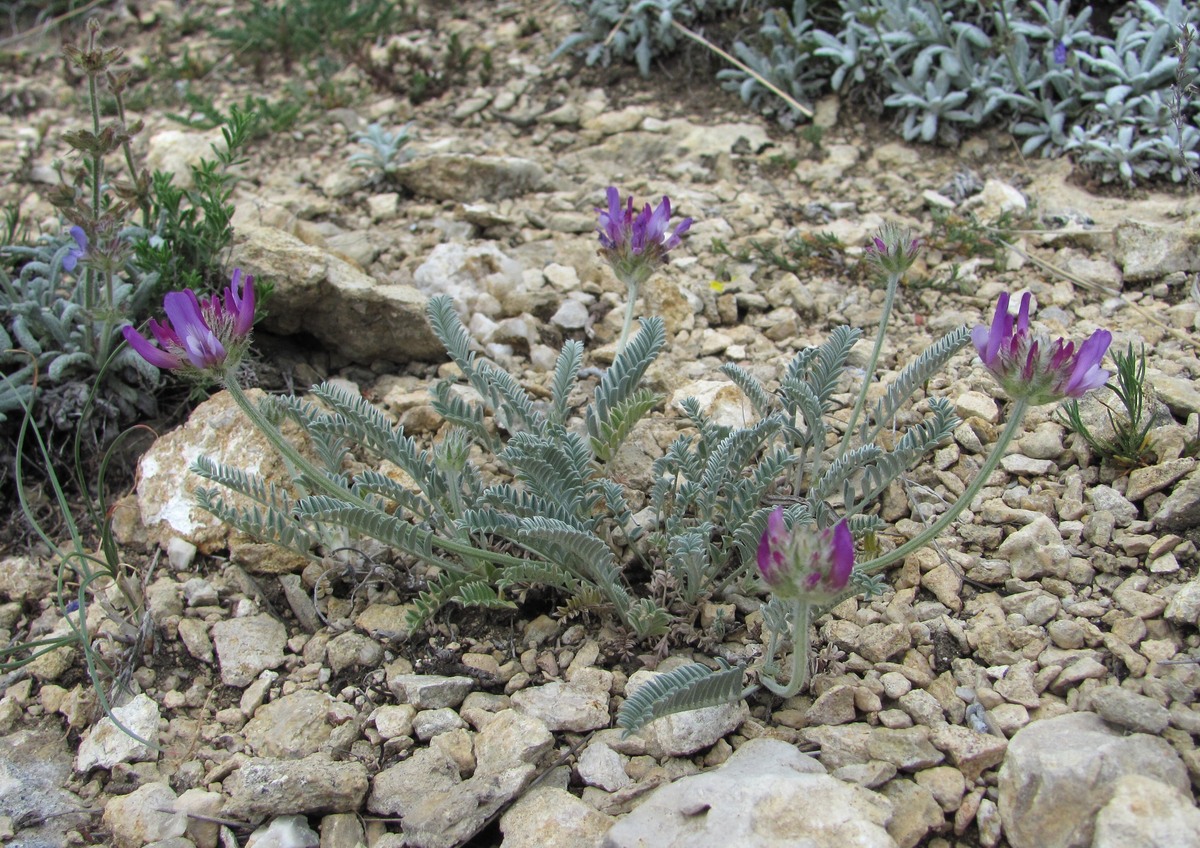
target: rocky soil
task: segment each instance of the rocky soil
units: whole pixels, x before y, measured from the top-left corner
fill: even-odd
[[[210,397],[141,459],[137,488],[113,512],[124,555],[141,577],[148,615],[119,720],[158,747],[143,746],[100,717],[78,654],[64,648],[0,680],[0,837],[10,845],[299,846],[821,846],[1200,847],[1200,705],[1200,533],[1198,305],[1187,295],[1200,269],[1200,201],[1179,193],[1088,191],[1065,162],[1022,161],[1007,136],[977,136],[953,151],[900,144],[880,128],[880,116],[832,98],[818,104],[819,146],[761,120],[707,82],[703,56],[673,62],[647,83],[625,69],[591,72],[549,54],[572,29],[571,13],[549,0],[427,4],[426,25],[392,39],[432,53],[449,33],[491,52],[495,72],[413,107],[403,95],[377,92],[353,66],[337,76],[356,99],[253,147],[236,194],[236,243],[228,262],[275,283],[260,369],[301,387],[327,377],[361,392],[426,441],[439,431],[426,389],[446,369],[421,311],[430,294],[451,293],[480,348],[531,387],[544,386],[562,340],[584,339],[590,366],[611,362],[624,290],[595,254],[595,208],[609,184],[652,200],[663,194],[697,223],[671,263],[646,287],[641,313],[663,315],[671,340],[648,379],[666,399],[618,461],[632,490],[644,489],[652,461],[685,425],[677,401],[695,394],[715,416],[739,424],[753,413],[717,367],[737,361],[770,384],[798,349],[820,342],[836,324],[878,327],[882,294],[860,268],[865,239],[887,219],[910,225],[930,243],[902,293],[883,358],[885,379],[952,326],[986,322],[999,292],[1033,291],[1041,323],[1076,340],[1106,326],[1117,349],[1145,343],[1155,419],[1148,467],[1106,464],[1043,407],[952,532],[890,573],[885,596],[843,603],[816,622],[817,673],[807,693],[664,718],[627,740],[612,725],[617,705],[648,674],[691,659],[753,654],[758,598],[714,597],[699,611],[702,628],[724,610],[738,623],[702,645],[628,646],[605,621],[556,619],[551,604],[504,618],[446,609],[426,631],[406,632],[403,616],[427,572],[404,560],[336,573],[232,534],[190,503],[188,464],[200,452],[268,474],[279,466],[224,393]],[[1,200],[17,200],[32,219],[51,222],[52,159],[67,154],[56,133],[82,123],[77,82],[65,78],[48,37],[19,42],[0,120]],[[927,391],[951,399],[964,421],[949,444],[881,502],[890,545],[909,537],[972,479],[1005,417],[1002,394],[968,348]],[[136,80],[155,85],[154,64],[185,49],[220,62],[205,84],[226,104],[273,87],[202,32],[177,38],[180,9],[164,1],[105,12],[107,37],[128,49]],[[47,551],[10,551],[0,566],[0,627],[6,641],[63,632]],[[414,125],[413,160],[386,185],[348,167],[352,133],[373,122]],[[1015,249],[962,257],[934,223],[932,210],[1016,216]],[[206,151],[213,135],[186,131],[151,107],[138,146],[152,167],[175,170]],[[827,231],[839,237],[843,258],[780,268],[754,247]],[[1084,404],[1085,417],[1102,430],[1105,397]],[[194,2],[187,11],[229,19],[230,8]],[[861,369],[870,351],[864,341],[851,359]]]

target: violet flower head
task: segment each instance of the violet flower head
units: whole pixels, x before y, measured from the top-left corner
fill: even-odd
[[[62,261],[62,268],[68,272],[74,272],[80,259],[85,255],[89,244],[88,236],[82,227],[76,225],[69,228],[69,233],[77,245],[69,249]]]
[[[613,268],[617,276],[628,285],[637,286],[649,278],[660,265],[666,262],[669,251],[677,247],[692,224],[690,216],[679,222],[673,231],[667,232],[672,209],[669,198],[665,196],[656,208],[647,203],[640,213],[635,214],[633,196],[628,197],[623,207],[618,189],[609,186],[606,193],[608,204],[607,210],[598,208],[598,231],[601,248],[599,253]]]
[[[972,340],[983,363],[1012,398],[1025,400],[1034,405],[1053,403],[1066,398],[1081,398],[1088,392],[1105,385],[1112,373],[1100,367],[1113,336],[1106,330],[1097,330],[1079,346],[1060,338],[1051,341],[1048,336],[1031,332],[1029,316],[1032,296],[1027,291],[1022,298],[1015,321],[1009,311],[1010,295],[1004,292],[999,298],[991,326],[976,325],[972,333]]]
[[[240,269],[234,272],[230,286],[226,288],[222,297],[199,298],[192,290],[169,292],[164,299],[164,311],[168,319],[165,323],[152,318],[148,323],[153,342],[136,332],[132,326],[125,326],[122,331],[132,348],[150,364],[163,369],[177,370],[194,375],[218,376],[238,362],[248,347],[254,318],[255,298],[252,275],[244,275]]]
[[[1059,40],[1054,43],[1053,57],[1056,64],[1061,65],[1066,64],[1068,57],[1068,48],[1064,41]]]
[[[778,585],[786,578],[787,572],[785,550],[790,540],[790,535],[786,527],[783,509],[778,506],[768,517],[767,527],[760,541],[757,554],[758,569],[764,581],[773,588]]]
[[[783,508],[778,508],[769,515],[767,528],[760,542],[757,558],[759,573],[772,592],[781,598],[800,600],[816,604],[825,604],[835,599],[849,586],[854,564],[854,542],[846,521],[841,521],[833,527],[818,531],[811,527],[798,527],[789,532],[785,527]]]
[[[884,225],[877,235],[873,236],[865,249],[866,256],[886,273],[903,274],[915,261],[920,251],[922,244],[920,239],[914,237],[910,231],[889,223]]]

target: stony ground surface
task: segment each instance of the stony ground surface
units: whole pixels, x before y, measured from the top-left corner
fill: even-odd
[[[766,124],[679,62],[647,84],[623,72],[587,72],[550,54],[573,24],[554,2],[458,3],[385,42],[377,61],[438,53],[449,34],[490,50],[494,71],[414,107],[402,93],[380,93],[353,67],[336,77],[354,98],[254,147],[237,192],[237,242],[229,261],[277,284],[261,347],[263,384],[336,378],[382,406],[422,440],[439,429],[425,391],[439,372],[438,347],[419,315],[429,294],[451,293],[481,348],[530,387],[544,386],[562,340],[584,339],[591,366],[610,361],[624,291],[595,255],[594,209],[609,184],[651,199],[666,193],[695,223],[685,246],[646,289],[641,313],[663,315],[671,340],[648,380],[666,398],[619,460],[632,491],[644,490],[651,462],[684,426],[676,401],[691,394],[735,424],[752,413],[716,369],[733,360],[770,383],[796,352],[845,322],[872,333],[883,297],[859,265],[866,237],[886,219],[911,225],[929,244],[900,298],[882,363],[885,380],[945,330],[986,320],[999,292],[1032,290],[1044,325],[1079,340],[1099,326],[1146,348],[1155,420],[1146,467],[1106,464],[1042,407],[1029,415],[1025,433],[950,534],[888,575],[891,591],[870,602],[848,600],[816,622],[817,673],[807,693],[670,717],[625,740],[611,727],[617,705],[648,673],[693,658],[754,656],[757,598],[714,597],[699,610],[700,627],[664,660],[648,646],[629,646],[602,620],[563,620],[535,612],[488,619],[450,609],[425,631],[406,633],[402,617],[426,571],[402,560],[339,574],[232,535],[189,504],[186,464],[199,452],[270,473],[270,452],[220,393],[143,458],[138,488],[113,513],[127,559],[141,577],[148,613],[119,719],[158,747],[141,746],[99,716],[78,655],[63,649],[0,681],[0,837],[15,845],[325,846],[588,845],[1199,846],[1200,584],[1196,546],[1200,521],[1198,310],[1187,294],[1200,268],[1200,202],[1181,194],[1089,192],[1064,162],[1021,161],[1007,137],[981,135],[954,151],[906,146],[882,132],[880,117],[834,99],[819,103],[820,146]],[[19,43],[0,121],[2,191],[36,220],[51,220],[52,159],[67,153],[55,133],[80,123],[79,93],[44,40]],[[1004,397],[967,351],[927,391],[953,400],[964,422],[946,446],[881,503],[894,545],[965,489],[1005,419]],[[109,36],[128,49],[138,83],[165,87],[154,66],[187,50],[219,62],[205,84],[225,103],[282,85],[279,75],[257,83],[245,57],[231,57],[201,32],[179,37],[180,10],[161,1],[106,16]],[[36,638],[67,626],[49,598],[54,565],[38,551],[12,551],[0,568],[0,622],[5,638]],[[414,125],[413,161],[385,184],[348,167],[352,133],[373,122]],[[932,210],[1015,216],[1008,236],[1019,249],[962,256]],[[212,136],[182,130],[151,104],[138,147],[154,167],[175,169],[206,151]],[[783,269],[754,245],[787,257],[787,238],[834,232],[846,249]],[[706,630],[720,609],[738,623],[720,636]],[[1084,404],[1089,421],[1104,427],[1103,398]],[[220,20],[230,9],[196,3]]]

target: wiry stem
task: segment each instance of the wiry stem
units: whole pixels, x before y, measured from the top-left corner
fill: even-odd
[[[971,503],[998,465],[1007,448],[1021,428],[1028,406],[1028,400],[1016,399],[1013,404],[1008,422],[999,437],[991,453],[978,473],[963,493],[939,519],[911,540],[891,551],[856,566],[856,570],[867,575],[883,569],[922,548],[935,539],[953,523],[961,512]]]
[[[890,273],[888,280],[886,294],[879,326],[871,356],[866,367],[862,385],[838,451],[838,457],[842,456],[848,448],[855,428],[864,408],[868,392],[873,379],[882,347],[900,278],[901,273]]]

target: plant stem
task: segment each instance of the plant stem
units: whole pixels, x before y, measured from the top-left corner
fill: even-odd
[[[143,228],[149,230],[151,226],[151,208],[149,196],[142,191],[130,141],[127,139],[121,144],[131,184],[138,187],[138,203],[142,213]],[[127,126],[125,107],[121,90],[116,87],[113,92],[119,119],[123,128]]]
[[[639,288],[636,282],[630,280],[626,280],[627,290],[627,301],[624,319],[621,333],[616,348],[616,356],[619,356],[624,351],[632,327],[634,311]]]
[[[788,684],[783,686],[764,673],[760,678],[760,683],[774,694],[783,698],[790,698],[799,692],[808,681],[810,643],[809,626],[811,606],[802,600],[794,601],[792,613],[793,629],[792,667]]]
[[[848,448],[855,428],[864,408],[868,392],[877,366],[901,274],[893,272],[889,275],[881,319],[871,356],[866,367],[862,385],[838,451],[839,459]]]
[[[861,573],[870,574],[883,569],[921,548],[935,539],[955,521],[960,513],[968,506],[985,484],[987,480],[998,465],[1008,446],[1019,431],[1028,408],[1028,400],[1018,398],[1013,404],[1008,423],[1000,435],[990,455],[965,491],[938,520],[912,539],[899,547],[855,567]]]

